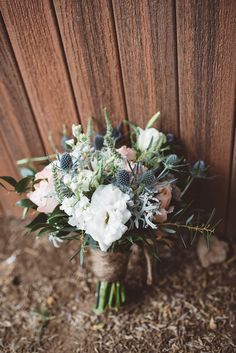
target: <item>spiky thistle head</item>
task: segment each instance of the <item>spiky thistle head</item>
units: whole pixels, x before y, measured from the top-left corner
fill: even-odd
[[[147,171],[142,174],[141,181],[145,186],[151,186],[156,183],[156,178],[153,171],[151,170],[149,170]]]
[[[117,172],[116,177],[116,183],[119,187],[120,185],[124,186],[129,186],[130,182],[130,173],[129,175],[128,171],[124,170],[121,170]]]
[[[72,158],[70,154],[66,152],[62,154],[60,158],[60,168],[63,170],[67,170],[72,168],[73,164]]]
[[[102,135],[98,134],[97,134],[94,139],[94,146],[95,150],[101,150],[104,145],[104,137]]]

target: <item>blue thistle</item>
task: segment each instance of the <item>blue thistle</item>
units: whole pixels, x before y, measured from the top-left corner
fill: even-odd
[[[94,140],[94,144],[95,150],[101,150],[103,148],[104,144],[104,137],[101,135],[99,134],[95,136]]]
[[[125,170],[121,170],[117,172],[116,177],[116,182],[117,186],[123,185],[124,186],[129,186],[130,182],[130,177],[129,173]]]
[[[70,154],[66,152],[60,157],[60,165],[61,169],[66,170],[72,168],[73,164],[72,158]]]
[[[152,170],[147,170],[149,171],[144,172],[141,178],[141,181],[144,185],[149,186],[153,185],[156,181],[156,178]]]
[[[199,160],[193,165],[192,170],[191,172],[194,177],[205,177],[206,175],[207,168],[204,161],[203,160]]]
[[[166,136],[167,143],[169,144],[173,144],[175,141],[175,137],[173,133],[168,133]]]
[[[203,160],[199,160],[194,164],[193,169],[200,171],[204,171],[206,168],[205,162]]]

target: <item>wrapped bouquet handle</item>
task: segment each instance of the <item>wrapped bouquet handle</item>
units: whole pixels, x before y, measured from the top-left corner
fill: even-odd
[[[125,302],[125,289],[123,284],[127,269],[130,253],[129,251],[122,252],[105,252],[98,250],[91,249],[91,255],[92,271],[98,280],[96,294],[96,300],[95,311],[99,313],[103,312],[106,306],[113,308],[119,309],[120,305]]]

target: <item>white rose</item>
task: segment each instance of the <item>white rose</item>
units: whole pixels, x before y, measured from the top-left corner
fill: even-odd
[[[137,139],[137,143],[138,149],[142,152],[148,149],[148,148],[152,148],[156,146],[160,139],[162,138],[163,134],[158,131],[157,129],[153,128],[141,129],[143,128],[138,128],[139,130],[139,134]]]
[[[122,236],[128,229],[125,223],[130,219],[131,215],[130,211],[127,208],[127,203],[129,200],[129,196],[121,191],[119,188],[111,184],[105,186],[103,185],[99,186],[96,190],[92,196],[90,207],[88,212],[86,216],[86,232],[91,235],[93,239],[99,242],[100,250],[105,251],[111,246],[113,242],[121,238]]]

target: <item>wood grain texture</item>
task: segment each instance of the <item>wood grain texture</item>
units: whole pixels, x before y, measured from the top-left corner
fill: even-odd
[[[55,21],[55,16],[49,0],[16,0],[6,1],[2,0],[0,5],[2,14],[10,39],[34,113],[47,151],[50,152],[51,148],[48,139],[49,131],[52,131],[55,140],[59,143],[63,123],[70,126],[73,122],[77,122],[77,114],[70,83],[64,60],[63,53]]]
[[[16,202],[20,199],[19,198],[14,192],[10,192],[6,190],[0,186],[0,194],[1,208],[5,216],[11,216],[13,215],[18,217],[22,214],[22,210],[20,207],[16,206]],[[7,148],[2,137],[2,135],[0,132],[0,175],[5,175],[6,170],[9,176],[10,175],[17,179],[18,177],[18,173],[16,167],[7,150]],[[8,184],[3,182],[8,189],[13,189]]]
[[[152,115],[159,110],[161,111],[161,128],[165,131],[172,132],[178,135],[178,107],[177,76],[175,26],[175,21],[174,2],[171,0],[164,1],[156,0],[145,0],[141,1],[135,0],[114,0],[113,5],[119,48],[126,100],[129,119],[144,126]]]
[[[122,120],[126,118],[126,114],[121,75],[116,39],[115,35],[112,11],[110,0],[83,0],[79,1],[69,0],[54,0],[54,5],[58,20],[74,90],[83,125],[85,125],[89,116],[93,115],[96,127],[101,128],[104,124],[102,108],[106,107],[110,113],[114,123]]]
[[[235,129],[234,148],[232,163],[232,171],[230,188],[228,206],[228,218],[227,231],[227,235],[232,239],[236,239],[236,131]]]
[[[224,223],[226,216],[226,209],[231,166],[232,136],[234,113],[234,95],[236,55],[235,51],[236,45],[235,40],[236,36],[235,29],[235,0],[217,1],[208,0],[192,1],[188,0],[184,1],[177,0],[177,32],[178,54],[179,90],[180,114],[180,135],[186,146],[188,154],[192,160],[203,159],[211,166],[211,173],[219,176],[210,184],[203,197],[205,203],[210,200],[209,205],[215,205],[218,210],[218,217],[222,217]]]
[[[22,158],[34,156],[40,156],[44,154],[44,150],[42,146],[41,140],[38,129],[35,122],[21,77],[3,22],[0,15],[0,94],[1,98],[0,111],[0,128],[2,135],[4,141],[12,160],[15,161]],[[8,175],[10,171],[3,168],[2,172],[6,175]]]

